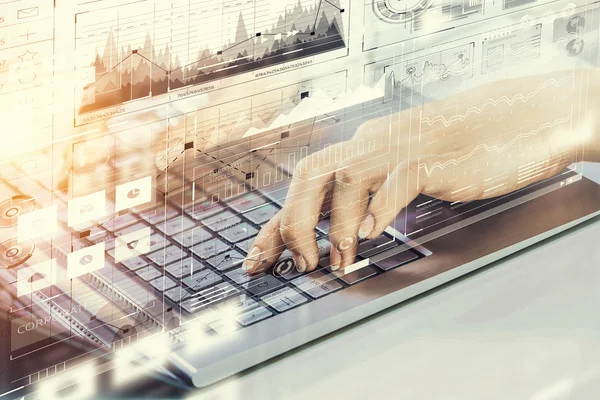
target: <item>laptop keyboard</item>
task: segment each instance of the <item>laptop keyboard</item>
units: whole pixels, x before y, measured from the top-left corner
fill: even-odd
[[[308,303],[424,257],[414,249],[394,250],[404,244],[385,233],[377,239],[359,242],[357,262],[369,258],[369,264],[352,273],[330,272],[328,255],[331,245],[327,239],[329,225],[327,220],[320,221],[315,231],[320,257],[317,270],[299,274],[288,250],[284,251],[272,271],[250,276],[241,270],[241,265],[262,225],[268,221],[280,210],[288,188],[284,186],[268,193],[251,192],[224,202],[202,202],[186,208],[181,212],[177,205],[170,204],[153,209],[124,213],[98,225],[89,227],[74,234],[75,239],[82,242],[81,248],[104,241],[109,259],[115,261],[115,238],[144,229],[151,229],[148,251],[115,264],[115,270],[104,268],[93,273],[117,291],[123,293],[136,304],[144,305],[148,299],[130,279],[134,279],[158,295],[162,295],[168,306],[180,311],[185,320],[195,320],[203,322],[209,332],[220,334],[238,330]],[[66,199],[56,196],[56,200],[66,203]],[[14,186],[15,191],[23,190]]]
[[[316,300],[423,257],[413,249],[407,249],[397,254],[392,250],[404,244],[385,233],[377,239],[359,242],[357,261],[370,257],[371,264],[351,273],[329,272],[329,253],[331,245],[327,239],[328,220],[321,221],[315,231],[321,259],[316,270],[308,273],[299,273],[288,249],[284,251],[272,271],[251,275],[242,271],[241,266],[260,227],[280,210],[281,202],[275,201],[260,193],[252,192],[226,202],[198,205],[186,208],[182,215],[168,205],[165,210],[145,211],[139,215],[139,220],[128,219],[129,224],[138,225],[142,219],[155,230],[153,238],[157,235],[164,240],[157,251],[127,260],[122,263],[124,268],[134,271],[138,277],[146,282],[172,306],[180,309],[185,318],[201,320],[212,333],[221,334],[242,328]]]

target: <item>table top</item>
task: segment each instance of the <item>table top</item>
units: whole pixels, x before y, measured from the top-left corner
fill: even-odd
[[[178,391],[172,395],[212,400],[223,399],[363,399],[367,398],[493,400],[582,400],[595,399],[600,391],[600,251],[600,217],[588,222],[482,269],[473,274],[318,340],[208,388],[188,392]],[[600,183],[600,168],[595,166],[592,177]]]

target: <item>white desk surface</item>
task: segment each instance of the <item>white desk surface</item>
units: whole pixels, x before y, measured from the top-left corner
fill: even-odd
[[[509,400],[587,400],[600,398],[600,218],[501,261],[471,276],[411,302],[406,303],[211,387],[190,394],[189,398],[213,400],[222,399],[328,399]]]

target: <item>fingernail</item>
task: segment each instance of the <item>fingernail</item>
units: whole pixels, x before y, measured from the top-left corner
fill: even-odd
[[[372,214],[368,214],[360,225],[358,234],[360,239],[364,239],[368,237],[372,232],[375,226],[375,220]]]
[[[262,256],[260,247],[254,246],[251,250],[247,257],[244,261],[242,265],[242,270],[246,272],[253,270],[256,264],[260,261]]]
[[[296,266],[298,272],[302,273],[306,271],[307,267],[307,265],[306,261],[302,255],[297,255],[299,256],[293,256]]]
[[[340,266],[342,259],[341,253],[334,247],[332,247],[330,253],[330,269],[333,271],[337,271],[340,267]]]

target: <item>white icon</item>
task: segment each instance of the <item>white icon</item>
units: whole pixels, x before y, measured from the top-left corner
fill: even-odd
[[[35,17],[39,16],[39,6],[34,6],[36,7],[32,7],[21,9],[20,8],[17,12],[17,18],[19,19],[23,19]]]
[[[38,237],[44,237],[49,239],[49,236],[57,230],[57,205],[52,205],[52,206],[27,213],[19,216],[18,219],[18,241],[21,242]]]
[[[67,255],[67,279],[73,279],[86,274],[102,269],[105,265],[105,243],[103,242],[97,244],[74,252]]]
[[[39,53],[35,52],[31,52],[30,50],[26,50],[22,55],[18,56],[21,62],[10,64],[9,79],[14,82],[18,82],[24,85],[32,84],[37,78],[35,63],[35,56]]]
[[[44,289],[56,284],[57,280],[57,268],[56,259],[52,259],[26,268],[22,268],[17,271],[17,295],[18,297],[27,295],[39,290]]]
[[[120,262],[124,260],[129,259],[140,254],[146,254],[150,252],[150,244],[151,228],[148,227],[117,237],[115,243],[115,262]]]
[[[148,176],[137,180],[120,185],[116,187],[116,212],[136,207],[143,204],[151,201],[152,191],[152,177]]]
[[[104,190],[98,192],[70,200],[68,203],[68,227],[78,226],[90,221],[97,221],[106,214],[106,194]]]

